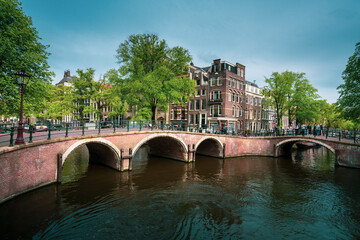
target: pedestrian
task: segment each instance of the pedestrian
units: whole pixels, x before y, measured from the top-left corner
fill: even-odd
[[[308,124],[307,129],[308,130],[307,134],[310,135],[311,135],[311,126],[312,125]]]
[[[318,123],[316,126],[316,135],[319,136],[320,136],[321,131],[320,126]]]
[[[313,134],[315,138],[316,136],[316,124],[314,124],[313,129]]]

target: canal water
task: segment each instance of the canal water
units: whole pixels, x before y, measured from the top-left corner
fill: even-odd
[[[220,159],[197,156],[195,163],[189,164],[162,158],[148,157],[145,148],[139,151],[133,162],[133,171],[121,173],[100,165],[89,164],[86,146],[70,156],[64,167],[64,183],[54,184],[22,195],[0,205],[0,239],[236,239],[355,239],[360,237],[360,169],[334,167],[334,155],[322,147],[299,151],[294,151],[291,158],[248,157],[244,158]]]

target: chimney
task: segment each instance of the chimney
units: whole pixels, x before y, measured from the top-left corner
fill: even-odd
[[[64,73],[64,77],[70,77],[70,70],[66,70]]]

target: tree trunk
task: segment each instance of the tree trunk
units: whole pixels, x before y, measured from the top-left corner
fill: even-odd
[[[151,111],[152,109],[152,116],[151,120],[154,121],[156,120],[156,116],[157,110],[156,112],[157,108],[156,106],[152,106]]]

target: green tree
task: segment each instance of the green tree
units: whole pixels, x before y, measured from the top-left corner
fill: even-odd
[[[295,80],[293,72],[286,71],[282,73],[273,72],[270,78],[265,78],[265,82],[268,84],[267,89],[263,93],[266,98],[266,102],[269,106],[273,107],[276,113],[276,118],[278,126],[282,127],[282,118],[288,110],[288,97],[294,93],[292,87]]]
[[[125,95],[126,97],[123,86],[122,87],[123,82],[120,77],[120,75],[118,71],[114,69],[111,69],[105,74],[104,79],[104,84],[108,85],[106,93],[107,103],[108,101],[109,106],[111,106],[111,110],[108,116],[116,118],[124,114],[128,111],[129,107],[124,97]]]
[[[320,97],[317,93],[317,89],[312,86],[309,82],[309,80],[305,78],[305,73],[292,73],[294,80],[292,88],[292,94],[288,95],[288,101],[287,106],[290,126],[294,120],[295,120],[298,125],[308,122],[312,122],[312,120],[316,118],[318,113],[318,109],[316,107],[316,99]]]
[[[85,71],[78,69],[77,72],[78,76],[72,82],[72,99],[75,106],[75,111],[78,113],[74,116],[80,121],[84,121],[84,115],[92,112],[94,109],[90,104],[90,99],[92,99],[97,91],[96,86],[98,83],[94,81],[94,75],[95,71],[91,68],[89,68]]]
[[[27,73],[31,75],[31,79],[24,94],[24,113],[36,113],[41,112],[44,108],[43,99],[47,96],[52,74],[49,70],[47,59],[50,54],[46,52],[47,46],[43,45],[36,29],[32,26],[32,22],[31,18],[25,15],[18,0],[0,0],[0,87],[2,100],[0,104],[0,113],[9,116],[18,114],[20,105],[20,91],[15,78],[14,73],[19,71],[23,67]]]
[[[48,98],[44,100],[45,104],[44,103],[46,110],[38,116],[43,117],[49,119],[54,119],[61,120],[67,115],[73,115],[73,111],[75,110],[75,107],[72,95],[72,87],[63,85],[53,86],[53,84],[50,88],[50,93],[49,98]]]
[[[342,75],[344,82],[337,88],[340,95],[337,101],[338,106],[342,109],[342,116],[346,119],[351,120],[355,122],[360,123],[360,41],[356,45],[354,54],[350,57],[349,57],[347,65]]]
[[[286,71],[282,73],[274,72],[270,78],[266,78],[267,90],[263,91],[266,98],[265,103],[273,107],[276,113],[277,121],[279,126],[282,127],[282,117],[287,115],[289,119],[290,126],[295,120],[297,124],[302,124],[313,120],[317,115],[317,111],[315,103],[318,97],[317,90],[310,84],[308,79],[305,77],[305,73],[295,73],[290,71]]]
[[[187,77],[187,73],[188,63],[192,60],[188,50],[179,47],[169,48],[164,40],[160,40],[158,36],[154,34],[140,34],[138,35],[130,35],[128,40],[121,44],[117,50],[117,58],[120,65],[120,79],[122,88],[127,94],[127,101],[130,105],[137,106],[138,112],[137,114],[139,118],[150,119],[155,120],[159,109],[167,111],[170,102],[179,105],[183,105],[189,100],[189,96],[195,92],[195,82]]]

